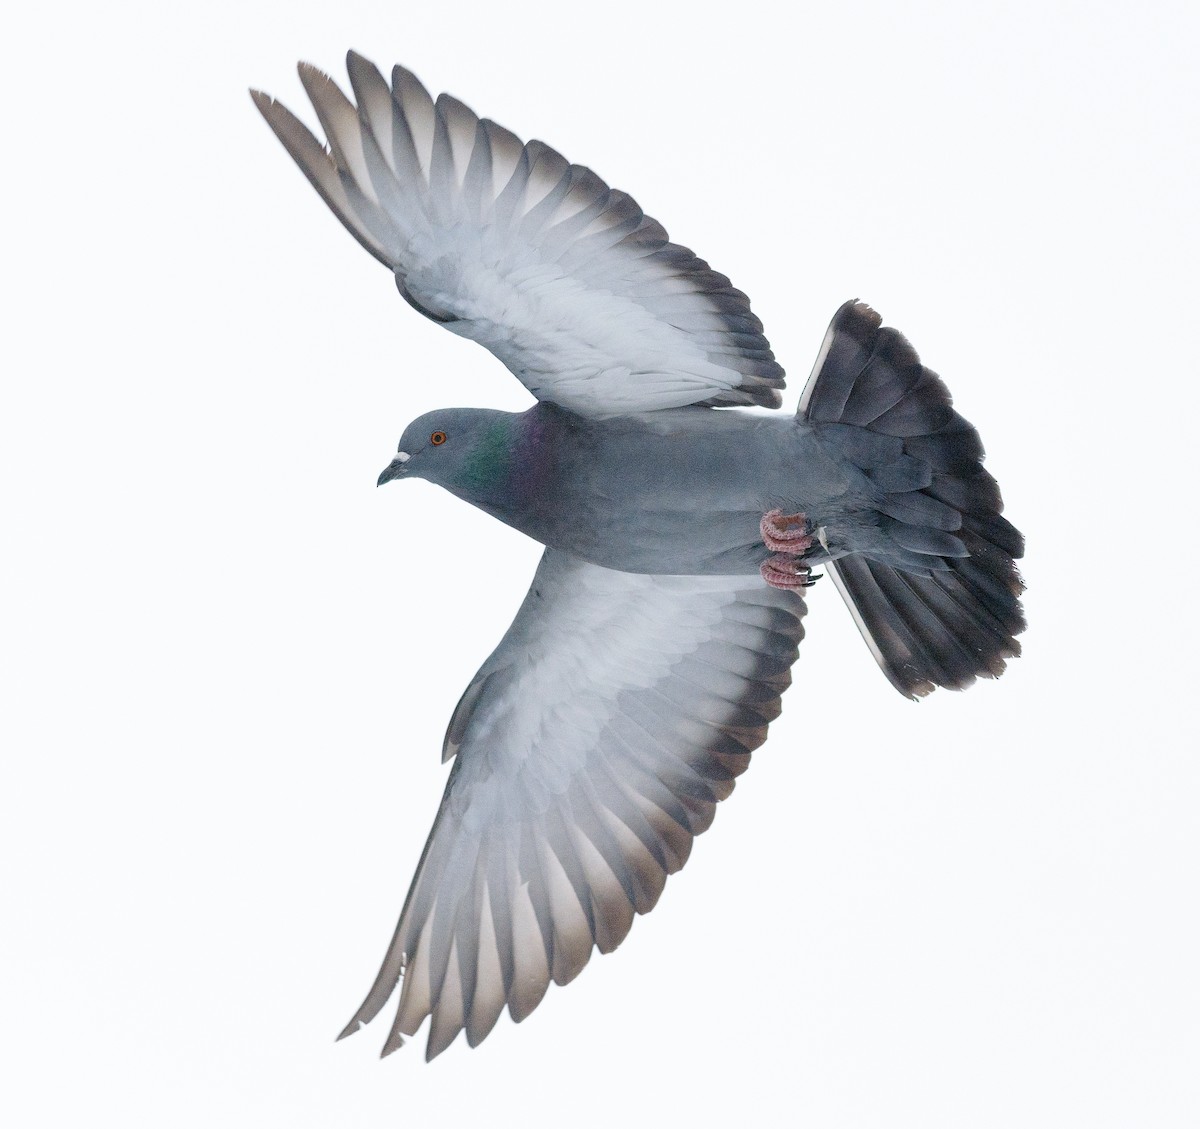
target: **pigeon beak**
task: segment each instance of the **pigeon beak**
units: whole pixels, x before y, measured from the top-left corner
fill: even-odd
[[[377,486],[381,486],[388,482],[401,476],[404,471],[404,466],[411,456],[407,452],[398,451],[388,466],[380,475],[377,481]]]

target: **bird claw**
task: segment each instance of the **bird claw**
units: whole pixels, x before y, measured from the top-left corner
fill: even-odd
[[[803,564],[798,557],[778,552],[760,565],[760,572],[764,580],[772,587],[785,590],[801,590],[811,587],[823,574],[813,574],[809,566]]]

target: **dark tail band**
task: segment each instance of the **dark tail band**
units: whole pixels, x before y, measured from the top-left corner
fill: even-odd
[[[949,390],[937,375],[922,365],[914,349],[897,330],[881,326],[881,317],[867,305],[854,301],[846,303],[833,318],[800,404],[799,414],[824,428],[880,490],[878,551],[866,550],[839,558],[828,567],[873,654],[893,685],[910,699],[923,696],[938,686],[961,690],[980,677],[997,677],[1021,648],[1015,638],[1026,626],[1019,598],[1024,586],[1014,561],[1023,554],[1023,537],[1001,513],[1003,505],[997,483],[983,467],[983,448],[975,428],[952,408]]]

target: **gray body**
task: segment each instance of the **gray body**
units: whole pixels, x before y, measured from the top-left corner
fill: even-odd
[[[819,426],[794,418],[769,417],[732,409],[683,408],[643,415],[590,419],[543,402],[522,415],[458,408],[434,413],[415,423],[410,441],[415,447],[424,431],[444,430],[449,437],[444,445],[419,452],[404,468],[409,475],[428,478],[543,544],[604,567],[639,573],[683,575],[754,575],[770,553],[762,541],[759,522],[766,511],[804,512],[822,531],[831,552],[815,551],[810,558],[815,564],[872,540],[879,495],[864,473],[846,459]],[[471,457],[464,436],[477,434],[467,421],[483,423],[485,436],[505,435],[508,459],[492,480],[457,477],[464,458]]]

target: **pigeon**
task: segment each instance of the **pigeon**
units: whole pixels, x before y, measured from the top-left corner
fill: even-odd
[[[402,298],[422,315],[488,348],[536,398],[525,413],[448,407],[410,423],[378,483],[421,477],[539,541],[546,549],[511,628],[466,688],[450,720],[442,752],[454,764],[379,976],[341,1037],[371,1021],[400,987],[385,1056],[430,1019],[426,1059],[442,1053],[462,1031],[473,1048],[491,1032],[504,1008],[519,1023],[539,1005],[551,982],[562,985],[625,939],[635,915],[650,911],[777,717],[803,632],[804,594],[825,569],[891,685],[908,698],[998,675],[1019,651],[1022,536],[1006,519],[975,428],[953,409],[946,385],[869,305],[850,300],[834,314],[795,414],[759,411],[781,406],[784,374],[745,295],[642,212],[633,199],[540,141],[525,142],[445,93],[433,99],[413,74],[397,66],[388,80],[354,51],[346,62],[356,104],[312,65],[298,69],[328,144],[268,94],[250,91],[265,120],[339,220],[393,275]]]

